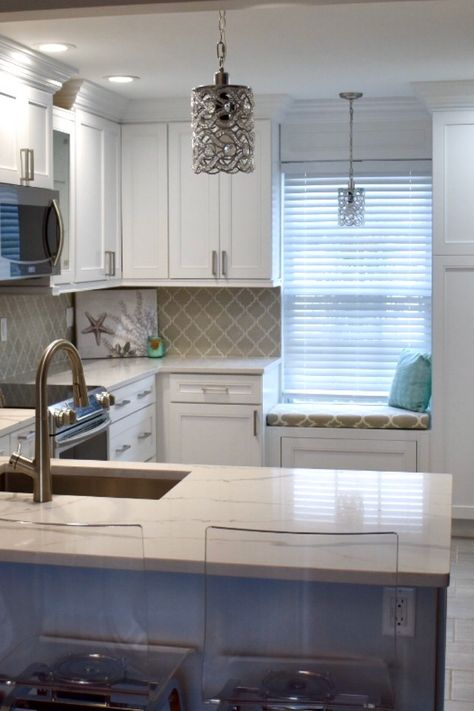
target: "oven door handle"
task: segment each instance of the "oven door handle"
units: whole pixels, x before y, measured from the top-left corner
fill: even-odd
[[[76,445],[80,444],[97,435],[107,430],[110,425],[110,420],[107,419],[95,428],[87,430],[76,436],[59,441],[55,440],[54,445],[54,456]]]

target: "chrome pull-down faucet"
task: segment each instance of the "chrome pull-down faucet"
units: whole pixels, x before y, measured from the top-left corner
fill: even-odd
[[[49,417],[47,397],[47,380],[50,363],[55,354],[62,350],[67,354],[73,377],[73,390],[74,404],[78,407],[85,407],[88,403],[88,397],[82,363],[79,353],[74,345],[65,339],[57,339],[48,345],[42,355],[37,369],[35,386],[36,400],[35,423],[35,452],[33,460],[21,455],[20,450],[11,455],[9,462],[14,469],[29,476],[33,479],[33,501],[40,503],[47,502],[52,500],[51,456],[49,430]]]

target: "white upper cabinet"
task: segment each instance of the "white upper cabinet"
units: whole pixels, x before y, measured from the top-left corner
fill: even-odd
[[[164,279],[168,278],[168,223],[167,128],[166,124],[139,124],[122,126],[122,197],[123,219],[123,280]]]
[[[250,282],[268,284],[280,278],[280,239],[278,197],[278,171],[276,138],[271,121],[257,120],[255,127],[256,139],[255,170],[252,174],[218,175],[194,174],[191,165],[191,130],[188,123],[170,124],[169,131],[169,238],[170,279],[179,281],[191,279],[213,281],[220,284]]]
[[[76,246],[75,255],[76,259],[75,278],[76,283],[104,281],[121,278],[121,253],[120,186],[120,125],[79,110],[76,113]]]
[[[0,72],[0,182],[19,184],[21,179],[21,167],[20,154],[22,149],[33,151],[34,163],[34,178],[29,184],[33,186],[51,188],[53,179],[52,172],[52,94],[21,84],[17,79]]]
[[[472,188],[474,184],[474,110],[436,111],[433,116],[433,238],[435,255],[474,255],[474,201],[472,197]]]
[[[195,174],[192,169],[191,129],[189,123],[175,123],[169,125],[169,241],[170,279],[210,279],[218,277],[219,246],[219,175]]]

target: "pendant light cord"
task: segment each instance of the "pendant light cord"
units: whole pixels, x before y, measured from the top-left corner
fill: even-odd
[[[352,98],[349,102],[350,131],[349,140],[349,189],[353,189],[353,127],[353,102]]]
[[[225,33],[226,25],[226,10],[219,10],[219,21],[218,25],[219,31],[219,40],[217,44],[217,54],[219,65],[219,69],[222,70],[224,69],[224,64],[226,56],[226,37]]]

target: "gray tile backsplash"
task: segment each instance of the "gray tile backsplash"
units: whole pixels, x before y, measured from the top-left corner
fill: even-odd
[[[280,331],[280,290],[264,288],[172,288],[158,288],[158,315],[159,331],[167,346],[167,352],[173,355],[196,357],[275,357],[280,355],[281,342]]]
[[[71,339],[73,330],[66,328],[66,308],[72,304],[72,297],[68,295],[57,296],[45,295],[8,295],[0,294],[0,317],[7,317],[8,338],[6,342],[0,342],[0,379],[10,378],[20,374],[34,371],[44,348],[54,339],[63,337]],[[64,354],[57,354],[55,358],[59,363]]]
[[[159,331],[165,342],[168,354],[195,357],[276,357],[280,355],[280,290],[263,288],[185,288],[172,287],[157,289]],[[66,308],[74,303],[72,295],[53,296],[47,295],[0,295],[0,316],[8,319],[8,339],[6,343],[0,342],[0,380],[21,374],[34,372],[42,351],[52,340],[62,337],[73,339],[73,331],[66,327]],[[57,354],[58,362],[65,356]]]

